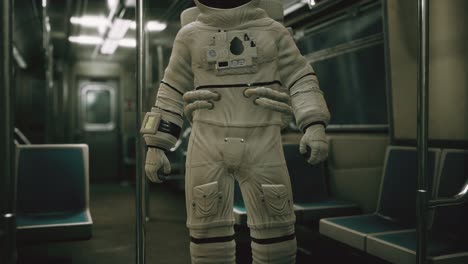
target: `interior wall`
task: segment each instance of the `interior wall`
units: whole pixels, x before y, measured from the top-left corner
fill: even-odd
[[[355,202],[361,208],[364,213],[369,213],[374,212],[376,208],[382,175],[386,148],[389,144],[389,137],[385,134],[336,134],[328,133],[329,143],[328,172],[329,178],[328,178],[331,195],[343,200]]]
[[[433,140],[468,141],[468,48],[468,18],[465,13],[468,8],[468,0],[452,0],[450,1],[430,1],[430,55],[429,102],[430,106],[429,117],[429,138]],[[417,2],[404,0],[387,0],[389,39],[389,53],[391,68],[391,90],[393,114],[393,133],[396,140],[416,139],[417,87]]]

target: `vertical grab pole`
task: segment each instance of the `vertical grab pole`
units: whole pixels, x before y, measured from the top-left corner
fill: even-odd
[[[144,62],[145,68],[142,68],[145,74],[144,77],[144,87],[142,91],[142,101],[148,97],[148,90],[151,83],[149,79],[151,75],[149,71],[151,71],[151,60],[149,48],[150,47],[149,43],[149,39],[145,34],[144,43],[144,51],[145,51],[144,55],[145,60]],[[144,201],[145,219],[146,222],[150,221],[151,215],[151,206],[150,201],[151,203],[149,179],[145,177],[145,173],[143,173],[144,183],[145,203]],[[148,109],[147,100],[141,102],[142,109],[140,113],[143,113],[143,109]],[[142,157],[144,157],[146,148],[143,144],[140,149]],[[144,163],[142,162],[141,166],[143,167]]]
[[[141,115],[143,112],[143,91],[146,82],[145,75],[145,57],[144,55],[145,51],[144,47],[145,43],[144,12],[144,0],[136,0],[137,42],[137,78],[136,101],[136,125],[137,129],[136,140],[136,264],[144,264],[146,261],[146,254],[145,249],[146,245],[145,230],[145,180],[142,169],[143,160],[142,141],[138,131],[141,126],[142,119]]]
[[[14,93],[12,85],[13,78],[12,69],[12,0],[3,0],[0,4],[1,22],[2,27],[0,43],[0,56],[1,60],[0,73],[0,121],[0,203],[0,222],[3,233],[0,236],[0,263],[11,264],[16,263],[16,217],[15,212],[16,190],[15,155],[13,131],[14,129],[13,115]]]
[[[418,264],[426,264],[427,248],[427,204],[428,200],[427,185],[427,164],[428,142],[428,107],[429,87],[428,85],[429,77],[429,5],[428,0],[418,0],[418,80],[417,103],[417,134],[418,156],[418,179],[417,202],[417,249],[416,256]]]

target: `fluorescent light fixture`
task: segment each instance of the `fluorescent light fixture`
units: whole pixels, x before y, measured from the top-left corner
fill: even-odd
[[[165,30],[167,28],[167,24],[165,23],[154,20],[152,21],[148,21],[146,25],[146,29],[149,31],[157,32]],[[131,22],[130,28],[134,30],[136,29],[136,22],[134,21]]]
[[[137,46],[136,39],[130,38],[124,38],[119,41],[119,46],[122,47],[131,48],[135,48]]]
[[[107,54],[109,55],[114,53],[118,47],[119,45],[119,41],[108,39],[106,39],[102,45],[100,51],[103,54]]]
[[[107,5],[110,11],[111,10],[115,10],[119,4],[119,0],[107,0]]]
[[[160,21],[148,21],[146,25],[146,29],[149,31],[162,31],[167,28],[167,24],[159,22]]]
[[[130,27],[133,21],[124,19],[116,18],[113,23],[111,28],[108,34],[108,38],[113,39],[120,39],[124,37]]]
[[[70,42],[85,45],[98,45],[103,43],[103,39],[101,37],[93,36],[79,35],[81,36],[71,36],[68,38]]]
[[[82,35],[78,36],[70,36],[69,39],[70,42],[79,44],[84,45],[98,45],[102,44],[100,51],[103,54],[109,55],[114,53],[118,47],[131,48],[135,48],[137,45],[136,39],[132,38],[124,38],[119,40],[117,39],[108,39],[104,40],[100,37],[96,36],[91,36]]]
[[[136,0],[125,0],[124,3],[125,1],[125,6],[128,7],[135,7],[136,5]]]
[[[42,0],[42,6],[43,8],[47,7],[47,0]]]
[[[80,25],[84,27],[99,28],[104,26],[109,26],[109,22],[107,18],[105,16],[102,15],[98,16],[89,16],[75,17],[71,17],[70,19],[70,23]]]
[[[310,0],[309,3],[310,8],[311,7],[315,5],[316,3],[316,1],[314,0]]]
[[[290,6],[285,9],[284,10],[284,14],[285,16],[296,11],[304,6],[308,4],[308,0],[305,1],[305,3],[304,0],[303,1],[296,3]]]
[[[27,64],[23,58],[19,51],[16,47],[17,46],[13,45],[13,56],[16,62],[21,69],[25,69],[27,68]]]

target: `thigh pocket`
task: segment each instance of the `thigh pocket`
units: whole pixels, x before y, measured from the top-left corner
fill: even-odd
[[[220,200],[219,198],[221,197],[218,189],[218,182],[213,182],[206,184],[193,187],[193,198],[194,200],[193,205],[195,213],[195,216],[202,218],[211,216],[216,214],[218,210],[218,207]]]
[[[291,211],[290,201],[287,189],[285,185],[280,184],[276,185],[266,184],[261,184],[263,194],[262,196],[262,200],[265,204],[268,211],[271,216],[278,216],[289,215]]]

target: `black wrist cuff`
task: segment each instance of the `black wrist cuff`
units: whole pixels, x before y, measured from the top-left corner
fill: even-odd
[[[182,128],[176,124],[172,122],[162,119],[161,118],[157,131],[169,134],[173,136],[177,139],[179,138],[181,131]]]
[[[325,129],[326,127],[326,123],[322,121],[316,121],[318,122],[313,122],[306,125],[303,129],[303,132],[304,134],[307,129],[308,128],[314,125],[320,124],[321,126],[322,124]]]

